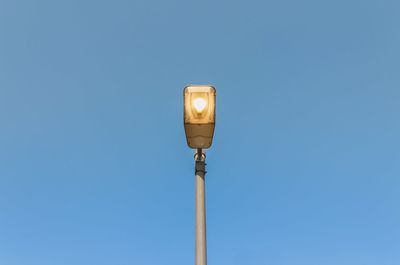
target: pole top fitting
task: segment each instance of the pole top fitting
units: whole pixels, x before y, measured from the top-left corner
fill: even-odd
[[[195,161],[198,161],[205,162],[206,155],[205,151],[204,151],[200,148],[198,148],[195,152],[194,157]]]

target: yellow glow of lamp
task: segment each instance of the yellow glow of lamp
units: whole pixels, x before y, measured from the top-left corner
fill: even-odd
[[[215,98],[216,92],[214,86],[202,85],[189,85],[184,88],[184,125],[188,146],[191,148],[208,148],[211,146],[215,125]]]

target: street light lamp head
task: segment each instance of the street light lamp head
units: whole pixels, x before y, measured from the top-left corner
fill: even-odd
[[[191,148],[201,148],[205,149],[211,146],[215,125],[215,98],[216,92],[214,86],[202,85],[189,85],[184,88],[184,125],[188,146]]]

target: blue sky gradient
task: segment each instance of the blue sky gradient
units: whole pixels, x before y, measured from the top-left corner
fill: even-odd
[[[400,74],[400,1],[250,1],[75,1],[20,1],[2,0],[0,6],[0,265],[123,265],[132,264],[145,265],[164,264],[185,265],[194,263],[194,174],[193,151],[186,146],[182,116],[182,89],[189,84],[211,84],[217,88],[217,121],[213,147],[207,151],[208,172],[206,181],[208,264],[340,265],[400,265]]]

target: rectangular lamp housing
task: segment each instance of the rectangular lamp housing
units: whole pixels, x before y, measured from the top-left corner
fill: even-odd
[[[211,147],[215,124],[215,105],[216,91],[213,86],[203,85],[189,85],[184,88],[184,124],[188,147],[193,148],[201,148],[205,149]]]

